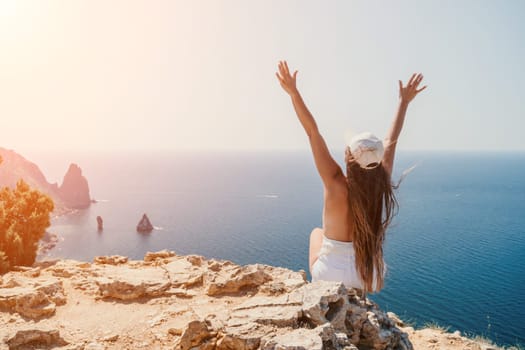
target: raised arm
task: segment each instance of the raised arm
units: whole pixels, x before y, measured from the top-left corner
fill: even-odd
[[[286,61],[281,61],[278,66],[279,71],[276,75],[282,87],[290,96],[298,118],[302,125],[309,139],[316,166],[324,184],[325,188],[329,188],[334,184],[337,177],[343,175],[342,170],[332,157],[323,138],[319,132],[317,125],[312,115],[306,106],[296,86],[297,70],[291,75]]]
[[[392,172],[398,138],[401,132],[403,126],[406,113],[409,104],[418,93],[424,90],[426,86],[418,89],[418,85],[422,82],[423,75],[414,73],[405,87],[400,79],[399,84],[399,104],[397,112],[389,132],[384,141],[385,149],[383,160],[383,166],[390,175]]]

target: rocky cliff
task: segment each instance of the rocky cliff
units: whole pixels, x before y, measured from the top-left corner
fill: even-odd
[[[60,213],[66,212],[69,209],[79,209],[88,207],[91,202],[88,183],[86,179],[82,174],[81,169],[75,164],[71,164],[60,187],[56,183],[52,184],[48,182],[38,166],[11,150],[0,148],[0,156],[3,160],[0,166],[0,187],[15,187],[17,182],[22,179],[32,187],[37,189],[51,196],[55,203],[55,212]]]
[[[30,268],[21,268],[0,277],[0,349],[52,348],[57,349],[182,349],[222,350],[275,349],[463,349],[480,350],[489,348],[462,337],[458,333],[450,334],[437,330],[416,331],[404,325],[395,315],[381,311],[376,305],[360,298],[353,289],[347,289],[342,283],[328,282],[307,283],[304,272],[262,265],[238,266],[229,261],[207,260],[199,256],[177,256],[172,252],[147,253],[142,261],[130,261],[122,256],[98,257],[91,263],[68,260],[41,262]]]

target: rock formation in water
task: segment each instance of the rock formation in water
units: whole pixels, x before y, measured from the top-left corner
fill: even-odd
[[[262,265],[238,266],[229,261],[207,260],[199,256],[177,256],[172,252],[147,253],[142,261],[131,261],[121,256],[97,257],[93,263],[64,260],[37,263],[33,268],[23,268],[0,276],[0,349],[26,349],[35,344],[54,349],[178,349],[227,350],[284,349],[292,350],[410,349],[463,349],[480,350],[489,348],[462,337],[457,333],[452,334],[437,330],[416,331],[404,325],[395,315],[381,311],[376,305],[360,299],[354,291],[337,282],[307,283],[304,272],[297,272],[282,268]]]
[[[146,214],[143,214],[143,216],[139,222],[136,228],[137,232],[142,233],[148,233],[152,232],[154,228]]]
[[[96,218],[97,222],[97,229],[99,232],[103,231],[103,220],[101,216],[97,216]]]
[[[55,204],[55,213],[61,214],[71,209],[87,208],[91,202],[87,180],[82,175],[80,168],[76,164],[71,164],[64,178],[63,184],[59,187],[56,183],[51,184],[47,180],[36,164],[29,161],[14,151],[0,148],[0,156],[4,160],[0,165],[0,187],[9,187],[14,188],[19,180],[22,179],[32,187],[51,196]]]
[[[71,164],[64,178],[62,185],[58,189],[59,195],[68,207],[76,209],[83,209],[90,206],[91,202],[88,183],[81,170],[76,164]]]

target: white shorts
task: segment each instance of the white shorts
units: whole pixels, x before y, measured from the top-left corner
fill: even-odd
[[[321,248],[317,259],[312,266],[311,272],[312,276],[312,283],[319,280],[343,282],[347,288],[364,289],[355,266],[355,252],[352,242],[344,242],[326,238],[323,233],[323,239]],[[374,287],[376,281],[374,277]]]

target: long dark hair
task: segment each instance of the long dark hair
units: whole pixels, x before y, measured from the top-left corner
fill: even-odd
[[[351,225],[349,227],[353,234],[356,267],[365,291],[379,291],[384,285],[384,275],[383,244],[386,230],[399,207],[393,190],[397,187],[392,184],[390,175],[381,164],[372,169],[363,169],[354,159],[348,147],[345,158],[347,170],[347,178],[349,213]],[[374,288],[374,274],[376,283]]]

